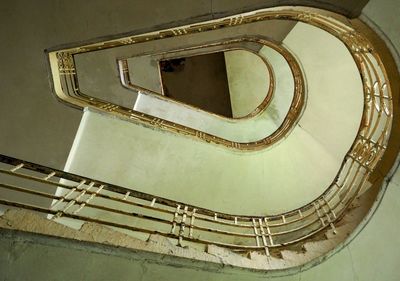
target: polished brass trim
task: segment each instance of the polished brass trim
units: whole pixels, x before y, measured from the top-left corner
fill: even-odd
[[[348,210],[355,200],[370,183],[380,184],[399,153],[400,122],[393,122],[393,118],[399,118],[399,108],[392,105],[398,104],[400,95],[399,74],[386,47],[367,29],[361,34],[368,33],[368,38],[358,33],[345,22],[337,22],[320,14],[281,10],[273,16],[296,18],[327,28],[327,24],[346,45],[349,49],[358,66],[364,87],[364,108],[363,117],[357,137],[348,152],[335,179],[323,194],[311,202],[299,208],[280,214],[258,215],[241,215],[227,214],[152,195],[51,168],[0,154],[1,170],[0,189],[52,200],[63,201],[58,208],[46,207],[29,204],[20,199],[12,200],[7,199],[5,191],[1,193],[0,204],[39,212],[56,217],[64,217],[96,223],[142,233],[153,233],[177,240],[180,247],[185,241],[208,245],[212,244],[244,252],[257,251],[270,255],[270,249],[286,249],[288,245],[301,243],[330,227],[335,232],[335,225]],[[119,112],[120,108],[110,104],[106,104],[79,93],[75,78],[75,70],[71,53],[63,52],[50,53],[55,88],[60,98],[75,105],[82,106],[101,106],[102,111]],[[85,191],[89,198],[100,198],[105,201],[89,201],[79,197],[72,198],[65,195],[55,195],[47,190],[32,189],[38,183],[54,189],[74,190],[77,194]],[[108,215],[100,218],[89,214],[77,214],[77,210],[90,209],[105,211]],[[128,212],[107,203],[116,203],[136,209]],[[229,22],[235,24],[245,21],[246,17],[232,17]],[[122,223],[115,221],[111,215],[123,216],[129,219]],[[185,232],[185,222],[190,216],[190,230]],[[150,224],[134,224],[133,219],[152,223]],[[166,224],[172,231],[162,230]],[[356,21],[352,22],[357,26],[363,25]],[[5,183],[10,177],[12,183]],[[175,33],[185,33],[175,29]],[[231,230],[226,230],[225,226],[229,226]],[[210,233],[219,235],[210,237]],[[89,186],[97,190],[89,190]],[[257,12],[253,15],[261,15]],[[64,206],[70,206],[69,210]]]
[[[163,30],[142,35],[132,36],[88,45],[80,47],[56,51],[49,53],[55,91],[59,98],[78,107],[92,107],[137,121],[171,131],[191,136],[207,142],[220,144],[237,150],[258,150],[269,146],[284,137],[290,130],[298,118],[304,103],[304,82],[298,62],[286,54],[286,58],[294,73],[295,89],[295,98],[286,118],[277,131],[262,140],[246,143],[240,143],[231,141],[171,122],[129,109],[85,95],[79,91],[78,83],[73,56],[80,53],[149,41],[176,36],[182,36],[186,34],[207,31],[234,25],[272,19],[284,19],[295,20],[308,23],[323,29],[336,37],[344,43],[352,55],[360,71],[362,71],[365,64],[371,64],[369,57],[361,54],[360,50],[364,52],[374,52],[368,40],[351,27],[350,23],[311,12],[291,9],[283,9],[279,11],[264,11],[251,13],[180,28]],[[367,102],[370,97],[371,85],[367,84],[369,68],[367,67],[363,76],[365,103],[364,112],[368,111],[372,118],[374,113]],[[362,120],[370,120],[365,114]],[[377,97],[373,94],[372,98],[375,102]],[[381,118],[382,112],[378,112],[378,117]],[[384,86],[379,79],[378,85]],[[390,104],[384,108],[389,110]],[[390,97],[385,99],[390,101]],[[360,128],[360,132],[365,129]],[[240,20],[236,20],[238,16]]]
[[[396,127],[395,136],[399,135],[398,125],[392,126],[393,116],[398,114],[397,109],[393,107],[393,99],[398,100],[399,92],[395,87],[392,93],[393,82],[387,77],[398,78],[398,73],[392,68],[392,72],[388,74],[380,57],[381,52],[346,19],[293,9],[275,9],[271,11],[261,11],[182,28],[165,30],[144,35],[134,36],[50,53],[55,89],[59,97],[78,106],[91,106],[136,120],[147,122],[175,131],[200,137],[205,140],[219,143],[211,136],[203,137],[204,133],[159,120],[155,120],[150,116],[126,110],[121,107],[92,98],[80,93],[77,84],[73,58],[74,54],[122,45],[176,36],[261,20],[276,19],[287,19],[305,22],[323,29],[341,40],[349,50],[360,72],[364,88],[364,105],[363,116],[357,137],[348,152],[335,179],[323,194],[308,204],[285,213],[266,216],[235,215],[222,213],[130,190],[91,180],[124,197],[122,201],[129,202],[129,196],[150,202],[141,207],[183,216],[183,210],[173,211],[179,206],[188,211],[196,218],[191,225],[191,233],[188,237],[181,233],[161,233],[156,230],[139,230],[147,233],[156,232],[162,235],[200,243],[213,244],[243,250],[264,250],[268,248],[281,247],[302,241],[329,227],[334,228],[334,224],[341,218],[371,180],[375,172],[380,170],[380,159],[388,157],[386,152],[391,136],[391,129]],[[202,238],[194,238],[193,230],[197,232],[214,232],[222,235],[246,237],[251,238],[254,243],[256,237],[268,238],[265,245],[249,245],[228,243],[224,240],[212,241]],[[36,166],[27,162],[3,157],[2,162],[11,164],[18,168],[22,161],[23,169],[32,169],[46,172],[46,175],[56,171],[56,176],[62,176],[61,172]],[[221,141],[225,146],[241,149],[253,150],[269,145],[265,143],[238,144]],[[238,229],[234,231],[227,231],[213,227],[204,227],[192,224],[201,221],[216,225],[227,225]],[[262,234],[258,233],[251,234],[240,232],[240,229],[253,229],[264,226],[267,231]],[[65,178],[79,183],[80,177],[65,174]],[[300,72],[294,77],[299,86],[302,78]],[[14,171],[10,173],[19,177],[29,177]],[[298,100],[295,108],[301,108],[302,100]],[[266,225],[256,225],[252,222],[260,221]],[[288,115],[294,121],[293,110]],[[285,135],[281,134],[273,142]],[[119,199],[110,197],[110,201]],[[2,201],[3,204],[15,204]],[[56,187],[61,185],[55,182]],[[291,65],[296,65],[295,60]],[[396,96],[392,97],[393,92]]]
[[[286,57],[281,53],[282,47],[275,43],[260,38],[244,37],[246,38],[224,40],[223,42],[211,43],[199,46],[195,46],[179,49],[177,49],[165,52],[152,54],[146,54],[146,55],[160,56],[174,54],[174,56],[168,57],[168,59],[181,58],[182,56],[175,53],[191,50],[199,50],[199,52],[193,55],[185,56],[188,57],[206,54],[236,50],[244,50],[253,53],[263,61],[266,65],[269,77],[269,86],[265,97],[261,103],[253,111],[246,115],[241,117],[235,117],[231,118],[215,113],[207,111],[195,106],[167,97],[162,93],[158,93],[153,91],[131,83],[129,71],[128,58],[118,59],[118,65],[121,83],[125,88],[139,92],[143,94],[147,95],[180,105],[190,109],[206,113],[223,120],[232,121],[248,119],[256,116],[264,111],[268,106],[272,99],[275,86],[275,79],[272,67],[268,60],[256,52],[242,47],[241,48],[229,46],[228,44],[244,42],[254,42],[262,44],[263,46],[267,46],[279,52],[282,56]],[[201,49],[216,46],[225,46],[226,48],[216,51],[207,51],[201,52]],[[290,56],[290,54],[287,50],[284,54]],[[289,66],[293,74],[295,71]],[[291,59],[294,59],[293,55]]]
[[[94,47],[86,49],[79,48],[73,52],[69,50],[57,51],[49,53],[50,63],[53,75],[54,87],[56,93],[59,98],[73,105],[80,107],[93,107],[128,119],[134,122],[139,121],[149,125],[190,136],[211,143],[220,144],[233,149],[245,151],[258,150],[267,147],[281,139],[290,131],[300,115],[304,102],[304,96],[305,90],[304,81],[300,67],[294,57],[284,47],[276,45],[264,39],[257,39],[258,42],[273,48],[277,48],[291,67],[295,87],[295,91],[289,112],[279,128],[272,134],[260,140],[246,143],[232,141],[185,126],[117,105],[89,96],[80,92],[78,82],[74,61],[74,55],[85,50],[85,52],[97,50],[101,47]],[[259,110],[263,110],[264,104],[268,104],[269,100],[265,99]],[[105,47],[117,46],[118,45],[103,43]],[[121,39],[120,45],[127,41]],[[259,113],[256,110],[255,114]]]

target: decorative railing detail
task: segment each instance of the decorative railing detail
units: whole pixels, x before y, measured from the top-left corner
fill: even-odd
[[[380,66],[379,58],[368,40],[347,24],[333,18],[314,13],[297,10],[283,9],[279,11],[264,11],[246,14],[240,17],[238,21],[232,18],[221,19],[202,24],[197,24],[177,29],[164,30],[142,35],[137,35],[84,46],[51,52],[49,54],[56,94],[63,100],[75,106],[82,107],[92,107],[125,117],[133,121],[143,122],[160,128],[190,136],[209,142],[220,144],[234,149],[245,150],[257,150],[270,145],[281,139],[288,133],[300,114],[304,101],[304,84],[300,69],[297,63],[283,47],[271,43],[265,40],[261,40],[263,44],[273,47],[283,54],[292,69],[295,83],[295,97],[286,119],[277,131],[271,135],[259,141],[244,143],[234,142],[165,120],[159,120],[155,117],[120,106],[92,97],[80,92],[74,61],[74,55],[87,52],[150,41],[171,37],[207,31],[241,24],[274,19],[285,19],[301,21],[318,27],[332,34],[344,43],[352,55],[363,77],[365,102],[367,107],[364,111],[364,116],[368,110],[372,116],[363,118],[367,121],[374,117],[374,113],[371,109],[371,103],[377,108],[379,117],[382,113],[386,115],[390,114],[390,99],[388,85],[383,76],[385,70],[378,70]],[[382,98],[382,101],[376,102],[378,96]]]
[[[33,182],[63,190],[63,196],[28,188],[29,186],[1,183],[0,188],[11,191],[48,199],[53,202],[49,207],[37,206],[1,198],[0,204],[33,210],[51,215],[56,219],[64,217],[82,221],[88,221],[141,233],[154,233],[167,237],[176,239],[178,245],[184,246],[186,242],[215,245],[240,251],[254,250],[262,252],[269,256],[271,249],[298,243],[329,228],[336,232],[335,224],[344,215],[348,208],[368,185],[369,178],[377,167],[386,150],[392,125],[393,109],[391,88],[382,61],[370,42],[350,26],[337,20],[322,15],[291,10],[276,11],[270,12],[258,12],[182,28],[129,37],[51,53],[50,54],[56,90],[59,97],[64,100],[80,107],[90,106],[135,120],[168,129],[203,138],[207,141],[217,142],[212,137],[171,123],[87,96],[79,92],[73,58],[75,54],[126,44],[130,44],[219,28],[226,26],[271,19],[288,19],[306,22],[321,28],[342,40],[352,55],[359,69],[364,89],[364,109],[362,121],[355,141],[347,154],[335,179],[322,195],[303,207],[280,214],[265,216],[247,216],[223,213],[136,191],[132,187],[126,188],[1,155],[0,160],[8,169],[2,168],[0,172],[4,178],[21,179],[29,183]],[[238,149],[256,149],[271,144],[276,139],[269,139],[258,143],[244,144],[220,141],[224,145]],[[301,103],[300,99],[293,108],[298,108]]]
[[[285,58],[290,68],[291,66],[292,75],[301,77],[296,84],[294,94],[297,95],[304,95],[304,87],[301,75],[301,72],[295,59],[291,53],[281,45],[278,45],[264,39],[260,38],[245,37],[245,38],[232,39],[216,43],[212,43],[204,45],[170,51],[152,55],[163,57],[168,56],[168,59],[181,58],[175,54],[184,51],[189,51],[197,50],[196,55],[208,54],[211,52],[204,52],[202,49],[211,47],[224,46],[224,50],[213,51],[217,52],[239,50],[245,50],[258,56],[265,64],[268,71],[268,75],[270,79],[268,89],[264,99],[252,112],[245,116],[230,118],[215,113],[207,112],[207,113],[222,119],[232,121],[248,119],[260,114],[266,109],[271,101],[275,85],[275,79],[273,69],[268,60],[261,56],[256,52],[244,47],[239,48],[231,45],[239,43],[248,42],[258,43],[262,46],[266,46],[277,51]],[[120,58],[118,61],[118,68],[122,85],[127,88],[143,94],[154,96],[158,98],[200,111],[204,111],[204,110],[188,104],[166,97],[161,94],[134,84],[131,81],[129,70],[128,58]],[[304,100],[304,97],[294,97],[294,102],[300,100]]]

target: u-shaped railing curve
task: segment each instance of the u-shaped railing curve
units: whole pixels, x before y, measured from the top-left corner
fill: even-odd
[[[275,79],[273,69],[268,60],[254,51],[248,49],[228,46],[230,44],[244,42],[255,42],[261,44],[261,45],[270,47],[283,53],[283,57],[288,58],[288,64],[296,59],[284,48],[275,43],[270,42],[265,39],[248,37],[244,37],[235,39],[225,40],[221,42],[207,44],[206,47],[227,46],[222,51],[243,50],[248,51],[258,56],[265,64],[270,78],[268,89],[262,102],[251,112],[245,116],[239,117],[229,118],[218,114],[205,111],[208,114],[215,116],[224,120],[233,121],[248,119],[260,114],[265,111],[271,101],[275,88]],[[133,90],[139,93],[152,96],[163,100],[169,102],[175,103],[193,110],[204,111],[204,110],[196,107],[164,96],[149,89],[144,88],[131,82],[128,62],[128,58],[118,58],[118,67],[121,83],[122,85],[128,89]],[[165,57],[164,56],[170,53],[174,53],[177,51],[183,51],[180,49],[161,53],[156,55]],[[203,48],[206,46],[196,46],[194,47],[186,48],[183,50],[198,50]],[[173,59],[181,57],[174,55],[176,56],[168,57],[168,59]],[[201,52],[200,54],[196,53],[196,55],[208,54],[210,52]],[[302,92],[295,89],[295,94],[299,94]],[[300,71],[292,69],[292,73],[297,73]],[[295,98],[296,101],[299,98]]]
[[[285,213],[266,216],[245,216],[222,213],[140,192],[133,189],[122,187],[1,155],[0,162],[13,167],[0,170],[1,174],[47,185],[64,191],[60,196],[7,183],[0,183],[1,188],[54,200],[50,207],[41,207],[1,198],[0,204],[28,209],[52,215],[56,218],[65,217],[83,221],[87,221],[143,233],[155,233],[178,240],[178,245],[183,245],[186,241],[203,244],[212,244],[241,251],[264,251],[268,257],[272,249],[300,242],[330,227],[334,230],[336,222],[343,216],[354,199],[370,186],[368,180],[377,167],[387,148],[393,117],[392,90],[384,66],[377,52],[368,40],[348,24],[326,16],[294,10],[283,9],[279,11],[265,12],[258,12],[216,21],[210,26],[236,24],[249,21],[276,18],[290,19],[306,22],[322,28],[340,39],[350,51],[359,69],[364,88],[364,109],[362,121],[356,139],[347,154],[335,179],[322,195],[302,207]],[[115,41],[108,42],[50,53],[56,92],[61,99],[78,106],[91,106],[130,118],[149,122],[149,116],[141,115],[90,97],[80,93],[77,84],[72,54],[102,48],[108,48],[116,45]],[[146,36],[132,36],[136,39],[119,39],[119,43],[157,39],[170,33],[175,35],[209,27],[205,25],[193,25],[183,31],[176,29],[156,33]],[[36,175],[19,172],[25,169],[34,171]],[[136,222],[130,223],[124,218],[134,218]]]
[[[237,118],[230,118],[206,111],[194,106],[175,100],[139,86],[131,82],[128,58],[118,58],[118,67],[121,83],[125,88],[138,92],[138,100],[135,105],[134,110],[142,113],[146,113],[165,122],[166,120],[175,123],[175,127],[189,127],[197,131],[199,135],[209,141],[225,144],[231,143],[232,147],[241,149],[252,150],[256,144],[271,144],[275,143],[289,132],[294,126],[302,111],[306,93],[304,79],[298,63],[292,53],[283,45],[259,36],[246,36],[242,37],[225,39],[220,42],[213,42],[196,46],[187,46],[183,48],[170,50],[158,53],[151,53],[139,54],[143,57],[151,56],[155,60],[177,58],[181,57],[183,52],[190,56],[216,52],[236,50],[246,50],[258,56],[264,63],[268,72],[269,82],[268,91],[258,106],[245,116]],[[240,45],[249,43],[256,44],[263,49],[268,49],[280,56],[288,70],[285,76],[281,74],[275,77],[273,66],[265,55]],[[278,108],[281,116],[272,121],[270,108]],[[281,76],[291,77],[290,82],[284,82]],[[282,66],[274,62],[276,68],[284,68]],[[282,91],[282,84],[287,84],[286,88]],[[295,81],[294,77],[301,77]],[[164,108],[161,112],[158,108]]]

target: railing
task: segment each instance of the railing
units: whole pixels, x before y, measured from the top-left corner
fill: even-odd
[[[269,88],[262,102],[248,115],[238,118],[232,118],[224,117],[178,101],[133,84],[130,79],[129,58],[118,59],[118,65],[121,82],[125,88],[138,92],[140,98],[144,96],[145,101],[153,106],[144,106],[144,110],[135,107],[136,111],[154,116],[157,123],[168,121],[175,124],[175,128],[189,127],[206,140],[223,144],[236,143],[233,147],[253,149],[255,144],[272,144],[279,140],[293,128],[302,111],[306,93],[304,80],[300,66],[292,53],[284,46],[269,41],[265,38],[245,36],[234,39],[230,38],[222,41],[184,48],[171,50],[167,52],[146,54],[156,60],[158,58],[167,59],[176,58],[186,54],[190,56],[194,54],[199,55],[215,52],[234,50],[245,50],[256,54],[267,66],[269,81]],[[259,48],[268,49],[283,59],[280,65],[276,60],[273,64],[266,55],[250,49],[249,44],[256,44]],[[270,109],[279,107],[281,117],[273,121]],[[288,86],[283,90],[275,85],[284,83]],[[274,75],[274,68],[279,69],[281,73],[277,76]],[[165,108],[165,111],[157,111],[158,107]],[[282,75],[282,69],[287,70]],[[285,80],[290,77],[290,82]]]
[[[179,245],[191,242],[198,244],[212,244],[240,251],[263,251],[269,256],[271,249],[297,243],[329,228],[335,229],[335,224],[345,213],[350,205],[369,185],[368,180],[385,152],[388,143],[393,115],[391,90],[382,62],[371,44],[351,27],[338,21],[320,15],[289,10],[283,10],[278,13],[257,13],[242,17],[222,20],[220,24],[225,24],[269,19],[278,17],[308,22],[326,30],[341,39],[348,48],[359,68],[364,88],[364,107],[363,120],[354,143],[347,154],[335,179],[323,194],[305,206],[285,213],[267,216],[247,216],[226,214],[136,191],[130,188],[126,188],[42,166],[2,155],[0,161],[7,167],[0,170],[3,180],[0,187],[6,190],[49,200],[49,207],[25,203],[21,200],[7,199],[6,194],[0,200],[0,204],[32,210],[51,215],[52,219],[58,220],[63,217],[81,221],[87,221],[127,230],[133,233],[156,233],[176,240]],[[76,105],[100,107],[111,112],[126,115],[130,118],[147,120],[130,111],[81,94],[77,86],[72,54],[98,48],[107,48],[116,42],[100,44],[55,53],[59,75],[55,77],[60,97]],[[29,187],[34,183],[53,188],[54,193]],[[153,40],[168,33],[164,31],[147,36]],[[17,185],[12,183],[16,178],[24,182]],[[57,196],[56,189],[63,191]],[[200,28],[200,24],[191,28]]]
[[[285,137],[299,116],[304,103],[304,85],[302,76],[297,62],[286,53],[283,54],[292,68],[296,94],[287,117],[278,130],[269,136],[258,141],[244,143],[227,140],[195,129],[162,119],[89,96],[80,91],[78,81],[74,59],[74,55],[105,49],[157,40],[162,40],[166,38],[198,33],[238,25],[275,19],[293,20],[310,24],[319,27],[341,40],[351,53],[363,77],[365,104],[364,116],[368,110],[373,115],[365,117],[364,121],[374,117],[374,113],[370,110],[371,104],[376,102],[376,94],[381,98],[378,102],[382,107],[383,112],[378,112],[378,117],[383,113],[390,114],[391,110],[390,95],[385,96],[383,92],[390,92],[386,79],[385,72],[378,56],[370,43],[347,22],[338,20],[331,17],[299,10],[282,8],[282,10],[262,11],[216,20],[210,22],[178,28],[159,31],[141,35],[136,35],[78,47],[50,52],[49,56],[53,77],[55,92],[60,99],[71,105],[81,107],[93,107],[128,119],[134,122],[139,122],[196,138],[208,142],[220,144],[237,150],[257,150],[267,147]],[[280,47],[279,52],[285,52],[284,48]],[[262,44],[268,44],[264,39]]]
[[[292,74],[300,74],[300,70],[298,66],[295,62],[295,58],[283,47],[263,39],[259,38],[244,37],[244,38],[225,40],[221,42],[211,43],[204,45],[170,51],[151,55],[160,59],[167,60],[176,59],[182,57],[193,55],[194,51],[196,56],[213,53],[240,50],[244,50],[252,53],[261,59],[264,63],[267,69],[269,80],[268,90],[265,94],[265,96],[261,103],[251,112],[246,116],[229,118],[218,114],[206,111],[205,112],[214,116],[219,119],[230,121],[248,119],[260,114],[265,111],[271,101],[275,86],[275,79],[273,69],[269,61],[263,56],[257,52],[248,48],[242,47],[239,43],[253,43],[262,46],[268,47],[280,52],[285,59],[286,57],[289,67],[293,67]],[[121,83],[125,88],[147,95],[149,95],[168,102],[174,103],[192,110],[204,111],[203,109],[166,97],[161,94],[142,87],[131,82],[128,59],[127,57],[122,59],[118,59],[118,67]],[[295,94],[302,95],[303,81],[301,80],[296,86]],[[303,97],[297,97],[293,100],[303,100]]]

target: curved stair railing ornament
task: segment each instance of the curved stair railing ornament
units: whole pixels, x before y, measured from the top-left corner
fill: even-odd
[[[156,234],[175,239],[180,247],[190,242],[197,244],[215,245],[241,252],[255,251],[264,253],[268,258],[275,251],[281,251],[290,245],[300,245],[309,239],[329,229],[336,233],[336,225],[348,211],[351,204],[371,185],[369,181],[374,172],[379,168],[380,162],[386,151],[392,126],[393,112],[392,91],[385,68],[374,46],[348,22],[344,22],[325,15],[298,10],[282,8],[278,10],[256,12],[206,23],[123,38],[49,53],[56,93],[61,100],[78,107],[92,107],[134,120],[180,133],[197,137],[201,134],[203,140],[217,143],[240,150],[259,149],[263,148],[285,135],[285,130],[279,131],[276,136],[261,142],[242,144],[226,142],[164,120],[157,122],[150,116],[88,96],[79,91],[74,62],[74,54],[127,44],[159,39],[244,23],[272,19],[287,19],[305,22],[323,29],[337,37],[345,44],[352,55],[361,75],[364,89],[364,109],[362,121],[355,141],[345,157],[335,179],[322,195],[300,208],[279,214],[255,216],[227,214],[140,192],[127,188],[76,175],[3,155],[0,156],[0,161],[10,167],[0,170],[3,176],[22,179],[28,183],[34,182],[65,190],[64,195],[58,195],[4,182],[0,184],[1,188],[38,197],[46,198],[54,201],[49,208],[1,198],[0,204],[41,212],[59,218],[65,217],[81,221],[94,222],[104,225],[141,233]],[[286,127],[295,120],[302,101],[297,100],[289,114]],[[98,216],[88,215],[88,208],[104,215]],[[295,75],[295,79],[299,81],[301,77]],[[130,219],[128,224],[122,217]]]
[[[260,43],[261,46],[269,46],[279,51],[283,54],[284,53],[289,65],[293,65],[292,74],[300,76],[300,69],[295,59],[286,49],[281,46],[276,45],[266,40],[255,38],[239,38],[207,45],[206,47],[229,45],[222,50],[224,51],[243,50],[251,52],[259,57],[265,64],[270,78],[270,82],[268,86],[268,90],[260,105],[259,105],[251,112],[246,116],[229,118],[218,114],[205,111],[206,113],[211,114],[219,118],[227,120],[242,120],[251,118],[265,111],[271,101],[274,90],[274,75],[272,67],[268,60],[257,53],[244,48],[235,47],[229,46],[230,44],[242,42],[253,42]],[[144,88],[131,82],[128,59],[124,58],[122,59],[118,59],[118,69],[122,85],[126,88],[142,94],[149,95],[170,102],[176,103],[182,106],[197,110],[204,111],[204,110],[164,96],[160,93],[155,92],[149,89]],[[304,91],[303,81],[297,81],[302,83],[296,83],[295,94],[301,95]],[[165,56],[169,53],[173,53],[183,50],[170,51],[156,55]],[[205,47],[204,46],[198,46],[187,49],[194,50],[198,50]],[[202,52],[200,53],[196,53],[196,55],[208,54],[213,52]],[[181,57],[172,56],[167,59],[173,59]],[[295,99],[296,100],[304,98],[300,97]]]
[[[134,110],[145,114],[152,115],[155,120],[161,119],[163,123],[167,121],[175,123],[175,127],[184,128],[195,131],[197,136],[207,141],[225,145],[229,147],[244,150],[261,149],[269,144],[273,144],[288,134],[301,115],[306,95],[305,83],[300,66],[293,54],[284,46],[259,37],[246,36],[233,39],[226,39],[216,43],[214,42],[198,46],[194,46],[157,53],[142,55],[158,58],[167,59],[181,58],[184,51],[188,56],[219,52],[223,47],[223,52],[235,50],[245,50],[258,56],[264,63],[268,72],[269,82],[268,90],[262,102],[250,113],[241,117],[228,118],[164,96],[151,90],[143,88],[131,82],[129,64],[129,58],[118,58],[118,67],[121,83],[125,88],[138,93],[138,101],[145,95],[147,101],[152,104],[156,109],[137,109],[135,104]],[[259,49],[268,48],[280,56],[287,67],[287,74],[275,77],[274,68],[266,56],[239,44],[250,44],[258,44]],[[276,84],[283,84],[282,77],[286,75],[292,79],[293,87],[293,93],[287,105],[282,103],[282,97],[288,96],[288,93],[277,90]],[[277,118],[276,123],[271,126],[271,112],[267,109],[277,107],[279,103],[283,118]],[[163,106],[167,113],[160,113],[157,108]],[[187,113],[183,114],[176,114],[177,111]],[[291,113],[286,114],[286,110]]]
[[[182,107],[186,108],[190,112],[200,112],[204,115],[212,116],[213,118],[207,121],[196,115],[189,119],[199,119],[203,127],[193,121],[188,124],[184,125],[178,117],[168,119],[176,127],[192,129],[196,132],[196,136],[200,136],[207,141],[228,145],[228,147],[250,150],[259,147],[260,149],[267,144],[272,144],[288,134],[299,117],[302,111],[305,98],[305,84],[300,67],[293,54],[283,46],[269,41],[263,38],[251,37],[247,37],[227,40],[221,42],[208,44],[204,46],[196,46],[184,49],[174,50],[159,54],[153,54],[161,58],[170,57],[175,58],[173,55],[182,51],[197,51],[196,55],[200,55],[204,54],[203,49],[220,46],[224,47],[224,51],[237,50],[234,44],[245,43],[256,43],[263,47],[270,48],[280,55],[287,64],[289,73],[287,75],[292,77],[294,86],[292,99],[288,106],[288,111],[291,114],[284,114],[285,118],[281,120],[279,125],[275,125],[276,129],[267,128],[256,130],[271,119],[267,110],[283,93],[276,91],[273,67],[269,62],[267,58],[253,51],[252,53],[257,54],[264,62],[268,71],[268,75],[270,79],[268,90],[262,102],[251,112],[247,116],[230,118],[215,114],[170,98],[141,87],[132,83],[130,78],[128,58],[118,59],[118,69],[122,85],[127,89],[135,91],[140,95],[145,95],[150,97],[154,101],[161,100],[166,104],[174,104],[177,110]],[[212,129],[206,127],[211,123],[215,123],[221,125],[219,126],[209,126],[214,128]],[[167,120],[158,115],[153,118],[160,118],[164,124]],[[147,112],[141,111],[141,113],[152,115],[151,112]],[[221,132],[220,126],[224,126],[225,131]],[[257,129],[254,122],[259,122]],[[243,47],[242,50],[252,51]],[[240,137],[235,133],[240,131]]]

